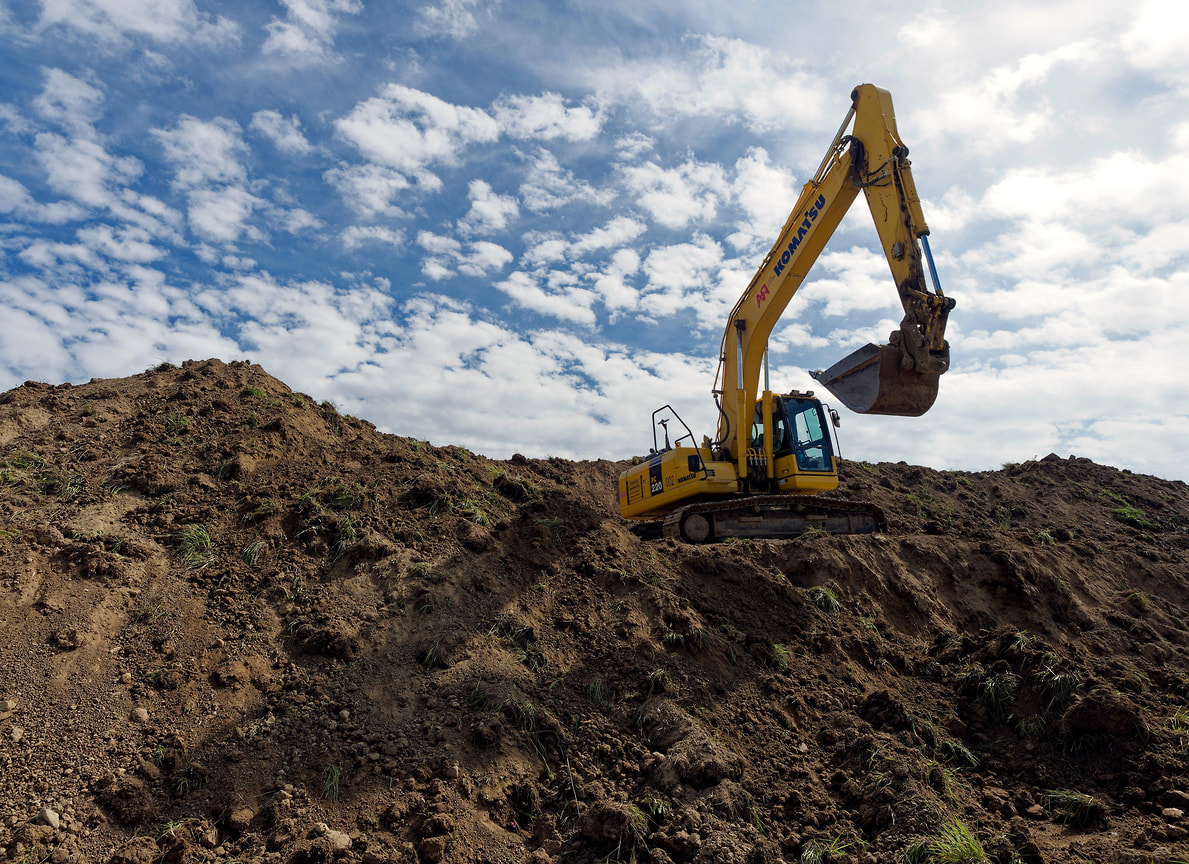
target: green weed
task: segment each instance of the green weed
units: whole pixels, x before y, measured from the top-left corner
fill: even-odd
[[[325,768],[322,778],[322,797],[334,801],[338,800],[342,791],[343,781],[343,773],[341,765],[335,763],[331,763]]]
[[[244,547],[241,553],[242,560],[249,566],[255,566],[263,552],[265,545],[264,541],[257,540],[250,543]]]
[[[1115,508],[1112,512],[1116,520],[1126,525],[1140,529],[1148,529],[1152,527],[1152,523],[1141,510],[1130,506]]]
[[[927,847],[929,855],[928,861],[938,864],[986,864],[989,860],[976,835],[959,820],[955,819],[942,827],[937,836],[930,841]]]
[[[606,685],[602,679],[595,679],[586,685],[585,690],[587,698],[591,703],[597,707],[603,707],[607,705],[609,701]]]
[[[835,592],[830,588],[826,586],[817,586],[809,590],[809,595],[812,605],[820,611],[828,615],[834,615],[840,612],[841,608],[841,604]]]
[[[1062,824],[1072,824],[1083,827],[1092,824],[1097,821],[1102,814],[1103,808],[1092,795],[1071,790],[1054,790],[1046,793],[1044,800],[1048,809],[1060,815]]]
[[[770,655],[772,663],[779,671],[786,671],[789,669],[791,660],[791,652],[783,643],[771,643],[769,647]]]
[[[1016,697],[1019,683],[1019,676],[1010,672],[1002,672],[988,675],[980,686],[975,701],[979,704],[986,706],[993,717],[998,720],[1002,720],[1009,714]]]
[[[190,524],[183,527],[175,536],[175,550],[186,569],[202,569],[213,561],[213,545],[212,540],[206,528],[199,524]]]
[[[840,836],[829,840],[818,838],[812,839],[805,843],[801,852],[800,859],[801,864],[825,864],[833,858],[843,856],[852,843],[844,842]]]

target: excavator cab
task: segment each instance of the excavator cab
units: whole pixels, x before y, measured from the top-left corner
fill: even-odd
[[[837,471],[825,408],[811,393],[792,393],[782,396],[765,391],[761,399],[757,400],[748,452],[750,485],[753,490],[766,489],[772,492],[799,493],[827,491],[837,487]],[[772,444],[770,451],[765,445],[769,436]]]

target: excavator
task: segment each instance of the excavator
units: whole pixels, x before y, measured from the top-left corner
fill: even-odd
[[[850,534],[873,533],[885,527],[882,513],[875,506],[820,496],[838,487],[838,463],[830,427],[840,424],[839,414],[809,392],[773,393],[770,389],[766,346],[770,333],[860,191],[864,193],[905,314],[886,345],[868,344],[826,369],[809,374],[852,411],[863,414],[921,416],[935,403],[940,376],[949,368],[949,347],[943,335],[954,300],[942,293],[927,238],[929,234],[911,172],[907,149],[898,133],[890,93],[871,84],[861,84],[851,92],[851,107],[818,169],[803,188],[777,240],[730,313],[721,344],[718,370],[712,392],[719,411],[717,437],[695,444],[693,434],[670,404],[653,411],[653,446],[649,457],[620,474],[618,491],[621,515],[688,543],[705,543],[734,537],[787,539],[813,530]],[[671,443],[669,424],[676,422],[680,433]],[[663,430],[663,445],[658,444],[658,427]],[[926,262],[933,287],[926,280]]]

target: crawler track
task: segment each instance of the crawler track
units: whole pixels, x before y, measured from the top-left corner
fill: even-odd
[[[729,501],[689,505],[667,514],[662,527],[663,536],[692,543],[703,543],[735,537],[779,539],[796,537],[814,530],[837,534],[866,534],[885,530],[886,521],[882,511],[874,505],[819,497],[792,497],[785,495],[751,496]]]

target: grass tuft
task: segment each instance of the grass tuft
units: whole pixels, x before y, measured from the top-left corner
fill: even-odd
[[[338,800],[342,791],[343,779],[343,773],[341,765],[333,763],[327,766],[323,773],[322,782],[322,797],[334,801]]]
[[[211,563],[214,557],[212,540],[206,528],[199,524],[190,524],[183,527],[175,536],[176,552],[186,569],[202,569]]]

